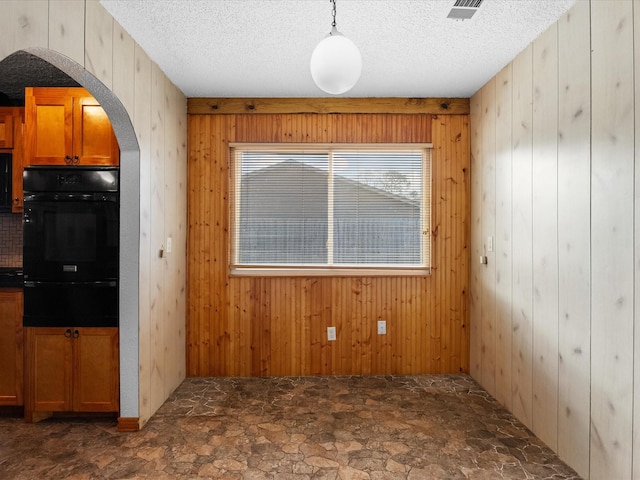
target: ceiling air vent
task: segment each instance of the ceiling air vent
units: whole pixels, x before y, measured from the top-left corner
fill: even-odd
[[[480,6],[484,0],[456,0],[452,8],[447,17],[448,18],[459,20],[464,20],[469,19],[473,16]]]

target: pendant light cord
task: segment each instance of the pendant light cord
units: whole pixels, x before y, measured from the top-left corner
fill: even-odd
[[[336,0],[330,0],[332,3],[332,14],[333,18],[332,27],[336,28]]]

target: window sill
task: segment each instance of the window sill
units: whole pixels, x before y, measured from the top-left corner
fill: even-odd
[[[383,277],[406,276],[428,276],[431,272],[431,268],[425,267],[389,268],[373,267],[232,267],[230,271],[230,276],[276,277],[314,277],[318,276],[331,277],[366,277],[379,276]]]

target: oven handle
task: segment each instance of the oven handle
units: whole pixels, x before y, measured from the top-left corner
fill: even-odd
[[[37,201],[91,201],[116,202],[118,201],[118,197],[117,193],[24,193],[24,202]]]
[[[24,287],[30,288],[40,286],[45,286],[49,285],[53,286],[74,285],[84,285],[98,287],[116,287],[118,283],[114,280],[110,280],[106,281],[24,281]]]

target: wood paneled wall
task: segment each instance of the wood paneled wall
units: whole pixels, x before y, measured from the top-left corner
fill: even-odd
[[[122,226],[139,223],[139,235],[128,237],[126,247],[121,246],[121,258],[139,258],[139,263],[131,262],[127,278],[139,291],[128,290],[121,299],[120,325],[121,379],[121,416],[142,427],[185,377],[185,335],[186,183],[186,113],[187,99],[97,0],[3,0],[0,9],[0,61],[17,51],[35,48],[56,52],[74,62],[73,75],[85,73],[96,78],[119,99],[127,111],[129,118],[117,118],[116,134],[134,129],[139,151],[127,150],[119,137],[121,151],[126,157],[121,164]],[[173,238],[173,253],[160,259],[158,253],[168,236]],[[128,163],[133,154],[140,165]],[[134,175],[127,175],[133,171],[140,175],[139,186]],[[108,114],[114,105],[104,105]],[[139,201],[139,206],[129,202],[133,198]]]
[[[471,263],[471,334],[471,374],[584,478],[605,479],[640,479],[640,263],[640,121],[640,7],[638,0],[580,1],[471,98],[472,227],[471,244],[474,255],[485,248],[488,236],[495,236],[495,252],[488,252],[489,264]]]
[[[469,124],[467,115],[325,114],[280,114],[196,115],[188,115],[189,148],[188,251],[187,374],[191,376],[248,376],[449,373],[468,372],[468,300]],[[428,276],[394,277],[234,277],[229,276],[229,142],[433,142],[433,273]],[[387,335],[376,335],[377,319],[387,320]],[[337,342],[326,341],[327,326],[336,326]]]

